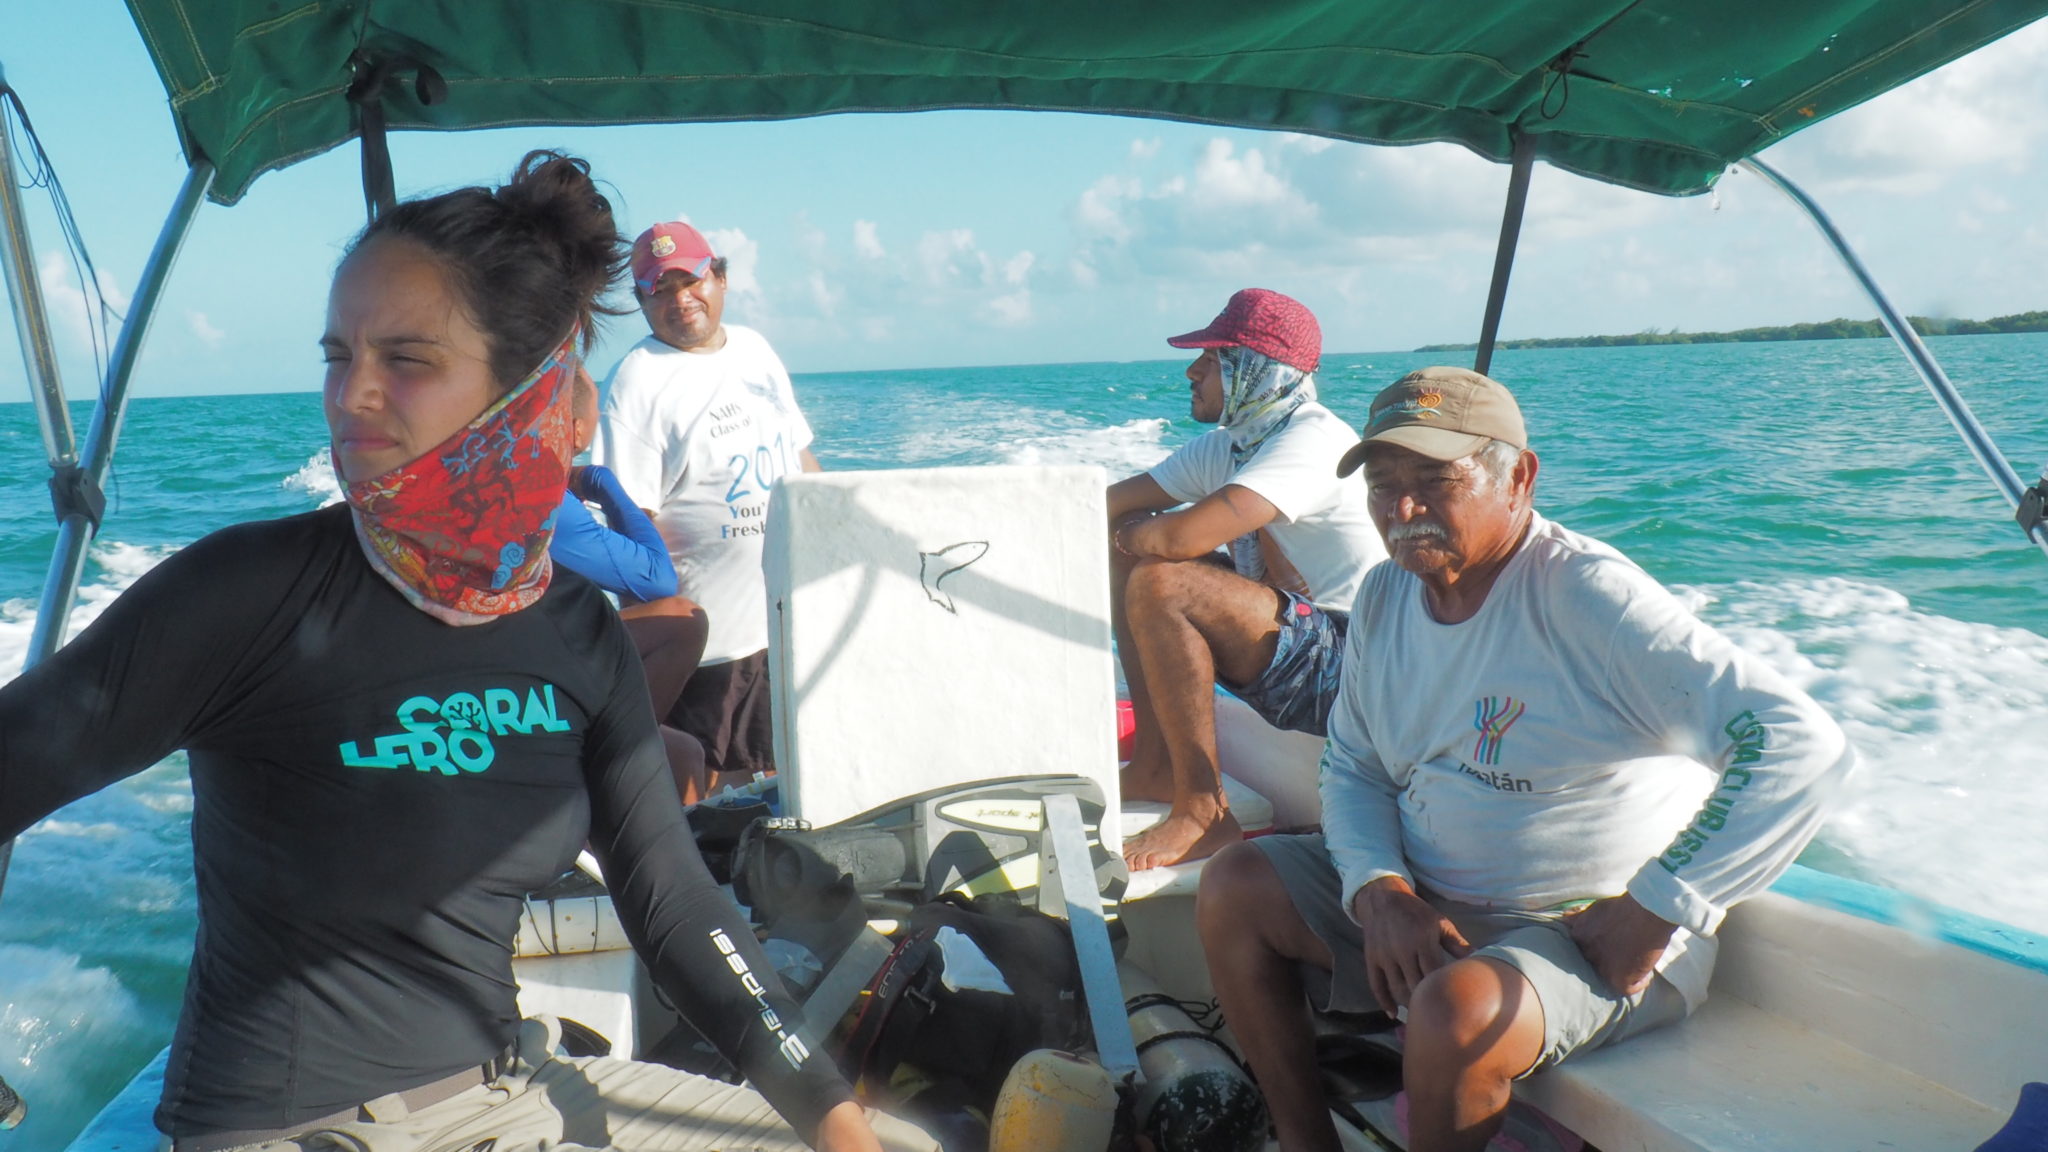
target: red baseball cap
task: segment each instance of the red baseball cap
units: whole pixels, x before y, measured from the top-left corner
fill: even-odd
[[[1306,373],[1314,373],[1320,364],[1321,338],[1319,324],[1308,308],[1288,296],[1265,289],[1249,288],[1234,293],[1224,310],[1205,328],[1168,339],[1169,345],[1180,348],[1245,346]]]
[[[681,222],[663,222],[655,225],[642,233],[634,243],[631,258],[631,270],[638,291],[643,295],[651,291],[662,274],[670,269],[678,269],[698,278],[706,276],[716,256],[707,240],[691,225]]]

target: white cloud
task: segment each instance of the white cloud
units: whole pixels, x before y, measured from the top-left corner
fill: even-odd
[[[1670,199],[1584,178],[1545,166],[1533,174],[1524,220],[1524,241],[1539,243],[1555,240],[1575,240],[1604,235],[1631,236],[1674,202]],[[1502,167],[1493,210],[1496,218],[1493,225],[1497,239],[1498,215],[1505,207],[1506,169]]]
[[[54,319],[57,337],[70,339],[81,346],[88,345],[95,337],[98,327],[85,295],[79,286],[71,260],[62,252],[44,252],[38,261],[38,277],[43,287],[46,310]],[[106,303],[118,313],[125,314],[130,302],[129,296],[103,272],[98,277],[99,290]],[[109,317],[108,328],[110,335],[118,336],[119,323]]]
[[[833,284],[827,277],[824,271],[814,269],[805,277],[812,303],[820,315],[828,319],[836,316],[845,296],[844,289]]]
[[[1132,235],[1132,227],[1125,217],[1127,203],[1144,195],[1142,182],[1133,177],[1109,175],[1103,177],[1083,192],[1077,201],[1071,215],[1076,230],[1084,239],[1099,238],[1118,243],[1128,242]]]
[[[762,328],[776,343],[809,356],[835,344],[887,345],[900,340],[906,317],[956,317],[960,330],[1013,331],[1039,322],[1032,287],[1042,271],[1039,255],[1030,249],[996,254],[984,249],[974,228],[937,226],[899,245],[892,259],[875,220],[858,218],[816,226],[805,211],[790,219],[787,232],[764,261],[752,239],[737,230],[721,231],[711,238],[720,251],[732,255],[734,280],[729,293],[738,297],[743,290],[738,278],[744,261],[750,307],[735,319]]]
[[[1028,325],[1033,319],[1032,297],[1029,288],[989,299],[987,307],[987,314],[994,324],[1005,327],[1022,327]]]
[[[1369,149],[1301,135],[1260,139],[1249,147],[1225,136],[1211,136],[1188,156],[1180,173],[1152,182],[1128,173],[1105,173],[1080,195],[1069,214],[1079,243],[1072,261],[1077,284],[1150,278],[1234,279],[1276,286],[1353,279],[1360,266],[1437,259],[1447,251],[1490,249],[1497,220],[1500,178],[1484,162],[1456,148]]]
[[[988,299],[985,315],[996,325],[1008,328],[1025,327],[1034,319],[1032,295],[1028,280],[1036,258],[1030,250],[1024,250],[1017,253],[1000,266],[1000,281],[1015,290]]]
[[[973,230],[965,228],[926,231],[917,243],[917,265],[927,286],[935,288],[951,288],[966,284],[978,284],[987,282],[989,261],[976,245]]]
[[[1822,173],[1825,177],[1804,182],[1831,192],[1864,188],[1896,194],[1923,194],[1940,188],[1967,170],[1988,167],[2012,170],[2029,161],[2044,130],[2041,108],[2048,103],[2048,21],[2021,29],[2009,37],[1821,124],[1770,150],[1772,161],[1785,154],[1787,174]]]
[[[1229,139],[1213,138],[1206,144],[1196,165],[1190,201],[1195,204],[1228,212],[1256,209],[1279,217],[1269,222],[1284,224],[1315,215],[1317,208],[1270,166],[1263,150],[1249,147],[1239,154]]]
[[[209,348],[220,348],[226,339],[226,333],[214,325],[203,312],[196,310],[189,310],[187,316],[189,326],[194,335]]]
[[[1337,145],[1338,141],[1328,137],[1310,135],[1298,133],[1283,133],[1278,135],[1279,147],[1299,149],[1312,154],[1319,153]]]
[[[1134,139],[1130,144],[1129,153],[1130,157],[1135,160],[1142,160],[1149,159],[1159,154],[1163,144],[1162,140],[1158,137]]]
[[[1482,310],[1510,171],[1452,144],[1375,148],[1305,136],[1260,137],[1213,134],[1180,145],[1180,155],[1164,154],[1158,174],[1132,168],[1107,171],[1086,184],[1069,207],[1074,250],[1045,252],[1035,270],[1058,268],[1062,295],[1038,301],[1036,324],[1047,322],[1048,304],[1145,291],[1162,324],[1181,323],[1185,314],[1209,314],[1228,290],[1252,284],[1288,292],[1318,311],[1332,349],[1388,349],[1472,335]],[[1744,299],[1743,262],[1694,251],[1676,255],[1670,243],[1631,244],[1638,235],[1702,235],[1702,245],[1741,231],[1740,223],[1713,218],[1708,199],[1673,200],[1597,183],[1540,165],[1535,175],[1507,318],[1508,335],[1573,335],[1589,324],[1617,332],[1686,321],[1672,268],[1684,267],[1684,289]]]
[[[877,226],[872,220],[855,220],[853,227],[853,242],[856,253],[864,259],[875,261],[880,261],[886,258],[886,250],[878,239]]]
[[[757,304],[763,301],[759,271],[760,250],[758,244],[740,228],[706,230],[704,234],[714,252],[728,260],[727,294],[729,298],[735,298],[747,304]]]

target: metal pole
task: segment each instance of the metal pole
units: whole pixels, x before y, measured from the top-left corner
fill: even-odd
[[[143,270],[138,288],[112,353],[107,378],[84,443],[80,465],[93,486],[103,486],[126,411],[128,389],[141,348],[174,261],[213,176],[213,165],[203,160],[192,165]],[[83,513],[72,513],[61,522],[24,667],[25,671],[61,647],[94,530],[91,522]]]
[[[1495,264],[1475,360],[1475,370],[1483,375],[1489,371],[1521,228],[1535,155],[1533,136],[1518,129],[1515,133],[1510,181],[1497,250]]]
[[[1968,406],[1906,318],[1898,312],[1825,213],[1803,190],[1765,163],[1753,157],[1740,162],[1741,167],[1756,174],[1785,194],[1807,214],[1879,311],[1882,322],[2008,504],[2018,508],[2027,488]],[[2048,525],[2034,525],[2027,534],[2044,552],[2048,552]]]
[[[47,315],[34,263],[30,236],[23,213],[11,135],[0,116],[0,265],[4,265],[5,280],[48,463],[53,470],[77,463],[77,453],[68,409],[51,340]],[[4,71],[0,71],[0,84],[4,84]]]
[[[137,290],[111,356],[106,384],[102,389],[84,445],[81,466],[94,487],[104,484],[125,413],[128,389],[141,348],[173,264],[214,175],[214,166],[203,159],[192,164],[142,273]],[[95,526],[83,512],[72,512],[61,521],[23,671],[33,667],[61,645]],[[12,840],[0,844],[0,887],[4,887],[12,846]]]

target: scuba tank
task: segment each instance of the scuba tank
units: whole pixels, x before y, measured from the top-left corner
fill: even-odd
[[[989,1152],[1106,1152],[1114,1135],[1119,1093],[1107,1070],[1100,1065],[1062,1051],[1041,1049],[1027,1053],[1013,1065],[1002,1084],[990,1122]]]
[[[1260,1152],[1266,1143],[1269,1121],[1263,1097],[1229,1049],[1207,1032],[1199,1029],[1186,1013],[1143,972],[1128,964],[1119,966],[1119,977],[1127,994],[1126,1007],[1142,1073],[1136,1100],[1136,1123],[1158,1152]]]

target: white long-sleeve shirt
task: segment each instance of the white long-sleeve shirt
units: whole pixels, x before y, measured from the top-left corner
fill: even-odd
[[[1431,618],[1420,579],[1389,561],[1367,573],[1355,609],[1320,777],[1326,842],[1341,877],[1347,914],[1360,887],[1393,874],[1452,899],[1483,906],[1542,909],[1629,892],[1648,910],[1681,927],[1659,967],[1694,1007],[1703,1001],[1712,960],[1711,937],[1729,906],[1768,887],[1818,831],[1829,800],[1854,768],[1855,757],[1839,727],[1805,694],[1691,614],[1662,586],[1616,551],[1537,516],[1475,616],[1450,626]]]

